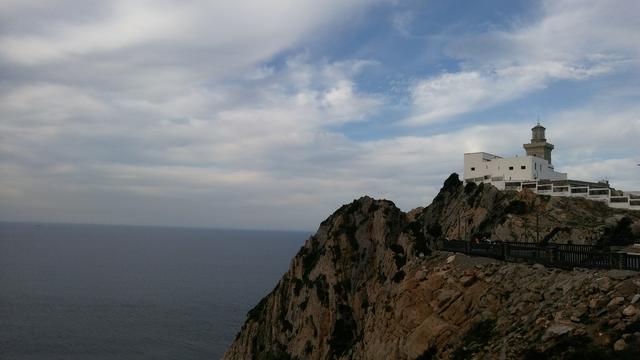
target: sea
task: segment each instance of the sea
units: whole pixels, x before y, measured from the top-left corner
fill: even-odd
[[[134,226],[10,223],[0,222],[0,359],[186,359],[220,359],[242,326],[248,311],[273,289],[310,233],[300,232],[232,230]]]

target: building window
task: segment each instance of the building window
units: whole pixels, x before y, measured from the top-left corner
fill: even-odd
[[[471,167],[471,171],[475,171],[475,167]]]
[[[509,166],[509,170],[513,170],[515,168],[513,166]]]
[[[521,169],[526,169],[526,167],[527,166],[523,165],[522,164]]]

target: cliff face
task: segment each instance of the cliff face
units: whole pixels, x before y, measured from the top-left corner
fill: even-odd
[[[468,213],[465,223],[468,236],[512,234],[518,223],[539,208],[561,221],[585,221],[584,215],[603,222],[612,222],[610,232],[632,233],[638,215],[617,212],[598,204],[585,203],[580,199],[538,199],[529,194],[501,192],[492,187],[463,187],[456,177],[451,176],[431,206],[403,213],[392,202],[364,197],[342,207],[322,223],[316,234],[308,239],[272,292],[250,311],[244,324],[224,359],[384,359],[469,358],[481,354],[490,358],[539,357],[583,351],[593,355],[630,354],[637,351],[640,341],[640,274],[619,271],[564,271],[529,265],[505,263],[494,260],[432,252],[429,247],[433,240],[446,237],[455,238],[462,227],[458,222],[461,213]],[[624,215],[628,220],[623,230],[615,230]],[[568,232],[566,238],[578,239],[579,233]]]
[[[636,240],[640,233],[640,212],[619,210],[608,207],[603,203],[580,198],[557,197],[537,195],[529,191],[500,191],[489,185],[462,184],[455,174],[445,181],[444,187],[424,213],[422,219],[425,224],[426,236],[431,240],[439,237],[470,240],[475,237],[506,241],[565,243],[596,245],[602,243],[615,245]]]
[[[415,214],[404,214],[389,201],[375,200],[365,197],[341,208],[322,223],[317,233],[308,240],[293,260],[290,267],[272,292],[249,312],[247,321],[226,355],[226,359],[272,359],[293,357],[317,359],[347,357],[358,351],[372,351],[373,347],[364,345],[365,334],[382,329],[371,314],[384,312],[376,307],[390,304],[389,291],[404,280],[406,273],[401,270],[414,255],[421,228],[420,223],[415,221]],[[422,251],[429,252],[423,240]]]

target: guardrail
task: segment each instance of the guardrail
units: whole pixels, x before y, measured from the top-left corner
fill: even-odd
[[[640,255],[609,251],[610,249],[587,245],[571,245],[567,244],[542,246],[534,243],[510,242],[487,242],[477,243],[459,240],[441,240],[436,243],[436,247],[440,250],[462,253],[474,256],[480,256],[515,262],[528,261],[539,263],[549,266],[570,269],[576,267],[604,269],[616,269],[640,271]]]

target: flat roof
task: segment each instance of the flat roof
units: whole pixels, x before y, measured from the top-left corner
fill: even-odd
[[[467,152],[469,153],[464,153],[464,155],[468,155],[477,154],[488,155],[497,158],[502,158],[502,157],[497,155],[485,152]]]

